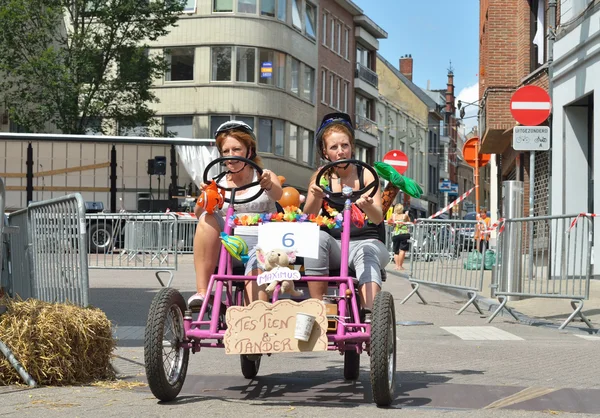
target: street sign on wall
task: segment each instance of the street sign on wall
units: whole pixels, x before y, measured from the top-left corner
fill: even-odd
[[[404,174],[408,168],[408,157],[402,151],[398,150],[391,150],[385,154],[383,158],[383,162],[388,164],[392,166],[399,174]]]
[[[513,130],[513,138],[512,145],[514,150],[525,151],[546,151],[550,149],[550,127],[546,126],[516,126]]]
[[[479,141],[479,137],[474,137],[467,140],[463,146],[462,150],[464,159],[466,163],[472,167],[475,167],[476,159],[476,153],[479,147],[478,145]],[[479,153],[478,160],[478,164],[480,168],[486,166],[489,162],[491,158],[491,154],[485,154]]]
[[[549,117],[551,110],[551,102],[548,93],[542,88],[531,85],[520,87],[514,94],[511,99],[510,106],[511,113],[516,121],[525,126],[534,126],[542,123]]]

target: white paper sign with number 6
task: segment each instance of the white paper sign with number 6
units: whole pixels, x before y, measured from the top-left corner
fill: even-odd
[[[295,250],[297,256],[312,258],[318,258],[319,240],[319,228],[317,224],[309,222],[302,222],[298,223],[288,222],[270,222],[258,226],[258,246],[265,251],[269,251],[275,249]]]

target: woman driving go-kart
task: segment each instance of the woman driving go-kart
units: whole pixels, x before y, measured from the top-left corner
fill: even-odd
[[[381,288],[381,271],[388,259],[386,248],[379,240],[379,226],[383,220],[378,175],[372,167],[353,158],[354,134],[350,117],[344,114],[332,114],[325,117],[317,131],[317,143],[324,158],[329,161],[317,171],[310,184],[304,214],[296,207],[284,208],[284,213],[262,214],[250,217],[236,215],[237,194],[235,185],[213,182],[220,192],[229,192],[225,199],[228,204],[221,240],[218,268],[208,281],[206,294],[215,294],[211,300],[223,303],[210,303],[208,298],[203,298],[199,312],[190,310],[179,291],[172,288],[161,289],[154,298],[149,311],[145,334],[144,360],[149,388],[159,400],[168,401],[177,397],[185,381],[190,351],[197,353],[207,348],[223,348],[226,354],[239,355],[243,377],[255,378],[265,355],[313,351],[337,351],[344,356],[344,379],[358,380],[360,369],[360,358],[363,353],[370,356],[370,377],[373,400],[379,406],[391,405],[394,396],[396,360],[396,330],[393,296]],[[249,250],[242,245],[231,245],[227,240],[238,226],[256,226],[258,230],[258,252],[263,272],[255,276],[234,273],[232,260],[244,257]],[[207,177],[212,168],[233,161],[244,162],[256,171],[256,179],[260,179],[264,170],[251,160],[236,155],[217,158],[205,168],[203,182],[207,185],[216,179]],[[245,284],[249,280],[272,289],[270,301],[256,300],[249,304],[244,302]],[[306,273],[303,277],[287,263],[296,256],[303,256]],[[261,189],[243,195],[244,203],[257,199],[265,191]],[[310,296],[289,290],[290,281],[298,289],[308,286]]]

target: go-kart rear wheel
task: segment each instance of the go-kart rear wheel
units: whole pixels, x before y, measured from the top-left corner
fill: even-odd
[[[240,355],[241,368],[243,376],[248,379],[254,378],[258,374],[261,360],[262,356],[258,356],[257,360],[252,360],[246,355]]]
[[[153,299],[149,312],[145,331],[144,348],[144,356],[146,375],[149,386],[155,397],[162,401],[170,401],[177,397],[183,385],[187,372],[189,357],[189,349],[180,347],[185,338],[185,334],[183,322],[183,313],[186,308],[185,302],[182,296],[175,288],[162,288]]]
[[[358,379],[360,372],[360,354],[354,349],[352,349],[344,352],[344,379],[353,381]]]
[[[389,406],[393,401],[395,386],[396,356],[396,329],[394,304],[392,295],[386,291],[381,291],[377,295],[374,301],[372,316],[371,337],[370,350],[371,348],[370,368],[370,377],[374,402],[379,406]]]

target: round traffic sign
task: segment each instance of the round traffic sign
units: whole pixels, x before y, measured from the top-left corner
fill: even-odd
[[[408,168],[408,157],[402,151],[398,150],[391,150],[385,154],[383,158],[383,162],[388,164],[392,166],[399,174],[404,174]]]
[[[516,121],[525,126],[535,126],[544,122],[550,114],[551,110],[551,102],[548,93],[542,88],[531,85],[520,87],[513,95],[510,104],[510,109],[513,116]]]
[[[466,163],[472,167],[476,168],[476,160],[475,156],[479,148],[479,137],[473,137],[466,141],[464,145],[462,150],[464,159]],[[479,153],[478,162],[479,168],[483,167],[488,164],[491,158],[491,154],[485,154]]]

